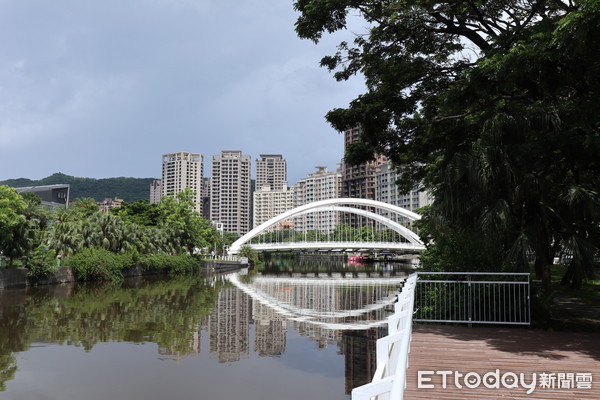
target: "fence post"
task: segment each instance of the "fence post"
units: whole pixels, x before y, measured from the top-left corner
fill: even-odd
[[[472,328],[472,292],[471,275],[467,275],[468,285],[468,322],[469,320],[468,326]]]
[[[527,287],[528,291],[527,296],[527,312],[528,310],[527,320],[531,322],[531,313],[530,309],[531,299],[531,277],[530,274],[527,278]]]

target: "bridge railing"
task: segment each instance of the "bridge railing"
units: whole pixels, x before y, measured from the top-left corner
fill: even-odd
[[[352,249],[354,252],[360,249],[371,250],[404,250],[414,252],[418,252],[424,249],[423,245],[406,242],[363,242],[357,241],[337,242],[323,241],[321,242],[286,242],[264,243],[252,243],[250,246],[257,251],[270,251],[301,250],[327,249],[332,250],[339,249],[343,250]]]
[[[530,273],[448,272],[419,272],[418,286],[415,302],[416,313],[413,319],[418,322],[439,322],[477,324],[530,325],[531,321],[530,310]]]
[[[242,257],[234,255],[210,255],[204,258],[209,261],[227,261],[239,263],[243,264],[247,264],[248,262],[248,258],[246,257]]]
[[[388,336],[382,338],[377,341],[377,368],[371,383],[352,389],[352,400],[369,400],[373,398],[380,400],[392,399],[397,400],[402,400],[406,381],[406,370],[408,366],[408,356],[410,345],[410,339],[412,331],[412,317],[413,313],[417,273],[413,273],[407,279],[398,297],[398,301],[395,305],[395,313],[388,318]]]
[[[398,297],[394,314],[388,318],[388,336],[382,338],[377,341],[377,366],[372,382],[352,390],[352,400],[403,400],[413,321],[428,322],[469,323],[523,325],[530,325],[530,275],[526,273],[425,272],[418,272],[409,276]],[[420,279],[424,277],[439,277],[435,279]]]

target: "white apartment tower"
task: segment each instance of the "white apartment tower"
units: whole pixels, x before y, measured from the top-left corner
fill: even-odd
[[[203,155],[199,153],[181,152],[176,153],[162,154],[162,196],[168,196],[173,197],[186,188],[190,188],[195,194],[194,198],[195,210],[202,215],[202,190],[203,168]]]
[[[258,190],[262,189],[265,185],[269,185],[273,191],[281,189],[287,184],[287,168],[286,163],[281,154],[261,154],[259,159],[256,160],[256,189]]]
[[[212,222],[222,224],[224,231],[233,233],[244,234],[250,230],[250,195],[251,185],[250,176],[251,160],[249,155],[243,155],[241,151],[233,150],[226,150],[217,155],[213,155],[211,159],[211,181],[210,213]]]
[[[342,189],[342,174],[340,170],[334,171],[328,171],[326,166],[318,166],[316,172],[311,174],[306,178],[301,179],[294,187],[295,197],[295,207],[321,200],[332,199],[341,197]],[[317,230],[323,233],[330,233],[337,226],[339,219],[334,212],[317,212],[304,215],[295,220],[295,229],[300,232],[306,232],[312,230]]]
[[[259,159],[256,160],[256,189],[253,195],[253,228],[282,213],[291,209],[294,207],[294,196],[293,192],[287,185],[287,168],[286,163],[281,154],[261,154]]]
[[[279,189],[273,190],[270,185],[264,185],[263,187],[255,191],[253,195],[254,202],[253,203],[254,210],[253,215],[253,227],[256,227],[274,217],[294,208],[294,191],[286,185]],[[283,229],[283,226],[277,226],[271,230],[279,229]]]

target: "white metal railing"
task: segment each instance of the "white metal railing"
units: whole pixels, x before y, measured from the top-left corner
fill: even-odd
[[[353,389],[352,400],[403,400],[413,321],[426,322],[473,323],[530,325],[530,277],[528,273],[426,272],[412,273],[407,279],[399,295],[393,315],[388,318],[388,336],[382,338],[377,341],[377,366],[372,382]],[[446,279],[421,279],[420,276],[436,276],[436,274]],[[415,295],[419,284],[419,294]]]
[[[419,272],[414,321],[419,322],[431,322],[477,324],[530,325],[531,320],[530,311],[530,273],[449,272]]]
[[[408,242],[374,242],[354,241],[336,242],[326,241],[320,242],[316,241],[314,242],[285,242],[263,243],[251,243],[250,246],[257,251],[270,251],[307,250],[346,250],[350,249],[356,251],[361,249],[368,250],[401,250],[418,252],[424,250],[424,246],[419,244],[415,244]]]
[[[224,255],[220,256],[212,255],[207,258],[207,260],[226,261],[228,261],[242,263],[248,263],[248,259],[247,257],[243,257],[232,255]]]
[[[408,366],[408,356],[410,349],[410,343],[412,331],[412,317],[413,313],[417,273],[413,273],[407,279],[398,297],[398,301],[395,305],[394,314],[388,318],[388,336],[382,338],[377,341],[377,367],[372,382],[353,389],[352,394],[352,400],[368,400],[373,398],[377,400],[402,400],[406,383],[406,370]]]

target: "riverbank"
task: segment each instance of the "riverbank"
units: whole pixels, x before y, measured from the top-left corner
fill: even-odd
[[[6,289],[33,286],[50,285],[73,282],[77,282],[78,280],[72,267],[68,266],[59,267],[57,271],[48,273],[44,278],[38,279],[28,276],[28,268],[10,269],[0,269],[0,289]],[[247,263],[228,260],[205,260],[200,262],[198,271],[215,271],[222,272],[247,267]],[[123,270],[123,277],[129,277],[166,274],[171,272],[166,268],[156,268],[148,269],[139,264]]]

